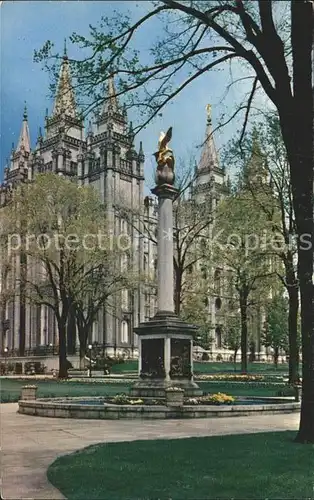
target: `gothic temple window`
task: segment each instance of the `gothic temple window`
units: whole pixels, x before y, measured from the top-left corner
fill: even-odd
[[[222,302],[220,297],[217,297],[215,301],[215,304],[216,310],[220,310],[222,305]]]
[[[148,259],[147,255],[144,255],[144,271],[148,271]]]
[[[215,330],[216,342],[216,346],[219,350],[222,346],[222,333],[221,326],[217,326]]]
[[[122,297],[121,298],[121,305],[123,310],[128,310],[129,302],[129,293],[127,289],[123,289],[121,293]]]
[[[201,271],[203,279],[205,279],[206,280],[208,275],[207,270],[205,266],[201,266]]]
[[[121,324],[121,342],[124,343],[128,343],[129,341],[129,327],[128,322],[127,320],[123,320]]]
[[[128,263],[129,259],[127,254],[125,253],[123,253],[121,257],[121,271],[126,271],[128,267]]]
[[[125,219],[121,219],[121,233],[124,234],[128,234],[128,223]]]
[[[70,173],[73,175],[77,175],[77,163],[72,161],[70,163]]]
[[[214,288],[215,292],[217,295],[221,295],[221,271],[220,269],[216,269],[214,275]]]
[[[97,166],[97,159],[95,159],[94,154],[92,158],[91,156],[88,160],[88,165],[89,173],[94,172],[96,170]]]
[[[151,306],[147,305],[145,307],[145,321],[149,321],[150,317],[150,307]]]

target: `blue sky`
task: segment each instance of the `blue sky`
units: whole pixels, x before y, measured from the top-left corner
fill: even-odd
[[[42,69],[41,65],[33,62],[33,51],[42,47],[47,38],[53,41],[58,51],[62,51],[64,38],[69,36],[74,30],[80,34],[88,35],[88,24],[97,25],[101,15],[110,16],[114,9],[122,12],[131,11],[132,17],[137,18],[149,8],[149,2],[101,1],[41,1],[6,1],[1,3],[1,149],[0,180],[2,176],[5,159],[9,156],[12,142],[17,142],[22,119],[24,100],[27,104],[32,146],[35,142],[39,125],[43,127],[45,111],[47,107],[51,110],[52,101],[49,97],[49,77]],[[151,184],[151,174],[154,164],[152,154],[155,150],[160,131],[173,125],[173,137],[172,146],[177,157],[188,159],[197,152],[196,146],[204,140],[206,119],[205,106],[210,102],[213,107],[213,118],[214,126],[222,112],[230,110],[239,98],[236,87],[231,89],[227,98],[221,101],[225,89],[228,69],[205,74],[185,89],[165,111],[162,119],[157,119],[144,130],[136,139],[137,145],[142,139],[146,158],[145,171],[148,183]],[[142,56],[147,57],[149,46],[159,34],[160,27],[154,22],[142,30],[136,38],[136,48],[142,51]],[[219,148],[230,138],[236,127],[235,123],[216,133],[216,142]],[[76,57],[77,51],[70,44],[68,50],[69,56]],[[135,122],[136,117],[131,116]]]

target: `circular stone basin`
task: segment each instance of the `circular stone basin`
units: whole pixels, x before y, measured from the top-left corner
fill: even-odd
[[[191,406],[195,407],[202,406],[213,406],[215,407],[239,405],[258,405],[273,404],[273,398],[266,399],[255,399],[247,398],[236,398],[235,402],[226,404],[225,405],[221,404],[207,403],[189,405],[185,402],[183,406]],[[113,404],[117,407],[117,404],[112,402],[112,398],[101,398],[97,399],[93,398],[86,399],[81,399],[75,402],[75,404],[86,405],[101,406],[101,407],[105,404]],[[150,406],[154,405],[154,407],[157,403],[150,402],[149,399],[144,399],[144,404],[132,404],[131,407],[136,406],[141,407],[145,405],[145,404]],[[166,407],[165,400],[161,400],[159,404]],[[285,403],[288,401],[284,400],[277,404]],[[129,405],[123,404],[118,406],[131,406]],[[134,397],[130,399],[135,399]]]
[[[19,407],[18,412],[23,414],[48,417],[63,418],[94,419],[153,419],[198,418],[244,416],[259,414],[271,414],[300,412],[300,402],[294,402],[292,398],[252,398],[238,397],[233,404],[185,404],[182,406],[166,406],[163,400],[158,404],[116,404],[109,402],[112,398],[97,397],[91,398],[74,397],[72,398],[56,398],[19,401]]]

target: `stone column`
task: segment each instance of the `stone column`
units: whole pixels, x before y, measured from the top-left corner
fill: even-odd
[[[174,280],[173,257],[173,201],[179,191],[171,185],[164,184],[153,189],[153,193],[157,195],[158,199],[158,260],[157,264],[158,274],[158,312],[162,311],[174,313]]]
[[[41,305],[40,314],[40,345],[45,345],[46,339],[45,340],[46,321],[45,322],[46,316],[46,307],[45,305]]]
[[[170,337],[166,337],[164,340],[165,345],[164,346],[164,365],[166,376],[166,378],[165,376],[166,381],[170,381],[170,377],[169,373],[170,371],[171,357],[171,341]]]

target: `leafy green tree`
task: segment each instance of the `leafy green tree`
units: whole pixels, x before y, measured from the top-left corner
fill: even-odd
[[[236,315],[231,315],[227,317],[223,330],[222,343],[224,347],[228,349],[233,351],[233,355],[234,369],[236,372],[236,357],[238,352],[241,347],[241,320],[238,314]]]
[[[212,326],[210,320],[209,312],[208,289],[208,285],[207,281],[204,277],[201,270],[195,270],[186,274],[183,293],[183,298],[181,310],[181,316],[187,323],[196,324],[199,328],[195,335],[194,339],[198,345],[207,350],[209,349],[213,341],[212,332]]]
[[[297,274],[297,264],[298,260],[296,238],[296,223],[293,205],[292,189],[289,176],[289,164],[286,150],[281,135],[279,119],[276,113],[268,112],[263,119],[256,123],[251,133],[245,134],[240,149],[236,140],[226,149],[224,162],[233,162],[239,170],[239,183],[250,192],[256,207],[264,212],[269,221],[273,234],[272,243],[270,251],[282,261],[282,268],[277,270],[278,277],[288,293],[289,305],[289,381],[292,384],[299,380],[299,343],[297,338],[298,326],[297,328],[299,304],[299,284]],[[252,163],[252,150],[256,160]]]
[[[268,252],[268,246],[270,235],[267,218],[263,212],[258,209],[254,203],[251,195],[247,192],[238,190],[220,202],[217,212],[217,218],[214,228],[209,261],[213,264],[216,259],[228,272],[232,276],[241,318],[241,369],[243,373],[247,373],[248,325],[248,316],[250,308],[265,301],[269,292],[270,283],[274,281],[274,274]]]
[[[105,209],[101,204],[94,189],[90,187],[80,187],[68,179],[48,173],[38,175],[33,183],[28,183],[20,186],[13,193],[12,201],[5,209],[8,215],[9,231],[20,236],[20,244],[16,251],[26,256],[25,292],[28,299],[34,304],[47,306],[53,311],[58,329],[59,357],[59,378],[67,378],[67,327],[70,313],[74,311],[77,319],[81,318],[82,324],[79,328],[79,337],[81,344],[81,356],[86,346],[86,340],[91,323],[106,297],[123,286],[127,286],[127,273],[119,267],[119,250],[113,239],[108,238],[109,230],[106,220]],[[89,305],[91,296],[95,300],[91,309]]]
[[[275,295],[270,302],[267,312],[264,328],[261,339],[264,346],[272,349],[274,362],[277,368],[280,351],[287,351],[289,347],[288,322],[288,302],[286,298],[281,295]]]

